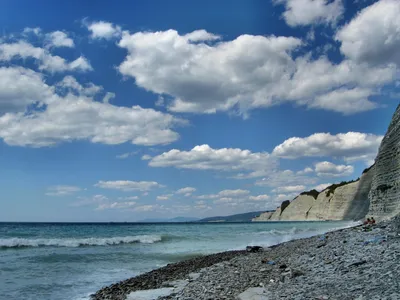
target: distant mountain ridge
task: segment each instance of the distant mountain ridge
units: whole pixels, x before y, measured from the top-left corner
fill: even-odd
[[[154,218],[144,219],[137,222],[146,223],[168,223],[189,222],[194,222],[199,221],[199,218],[191,217],[176,217],[174,218],[167,218],[163,219],[159,218]]]
[[[220,216],[210,217],[198,220],[197,222],[251,222],[253,218],[254,218],[265,212],[266,211],[257,211],[253,212],[250,212],[226,216]]]

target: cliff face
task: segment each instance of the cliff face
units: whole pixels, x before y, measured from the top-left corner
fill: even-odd
[[[339,187],[332,191],[326,190],[321,192],[318,196],[314,204],[310,209],[305,220],[343,220],[346,214],[357,191],[359,184],[359,180]]]
[[[252,220],[255,221],[303,221],[340,220],[358,220],[364,217],[368,211],[369,205],[368,197],[367,197],[371,183],[372,178],[373,168],[368,171],[359,180],[336,187],[332,187],[325,190],[318,194],[316,198],[312,195],[303,194],[296,197],[290,203],[282,212],[281,206],[274,212],[267,212]]]
[[[375,169],[375,173],[372,179],[371,188],[369,192],[369,197],[370,205],[368,215],[378,219],[386,219],[394,216],[400,213],[400,189],[399,185],[400,177],[400,104],[394,114],[388,130],[381,143],[378,154],[376,158]]]
[[[269,213],[268,220],[278,221],[333,220],[359,220],[371,216],[378,220],[386,219],[400,214],[400,104],[394,114],[386,134],[381,143],[374,165],[364,172],[359,180],[344,184],[334,185],[319,193],[303,193],[297,197],[282,209],[282,206],[273,213]]]

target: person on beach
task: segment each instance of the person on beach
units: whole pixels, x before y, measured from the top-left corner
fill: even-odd
[[[370,217],[369,219],[368,217],[366,221],[364,221],[364,225],[367,225],[371,223]]]
[[[375,225],[376,222],[374,218],[372,216],[370,222],[371,225]]]

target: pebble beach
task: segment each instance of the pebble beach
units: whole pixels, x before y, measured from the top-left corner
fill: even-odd
[[[286,299],[358,299],[400,299],[400,217],[377,224],[367,231],[361,226],[338,230],[309,238],[300,239],[265,248],[257,252],[239,251],[229,251],[182,261],[106,287],[91,296],[95,300],[106,299],[151,300],[187,300],[236,299],[243,300]]]

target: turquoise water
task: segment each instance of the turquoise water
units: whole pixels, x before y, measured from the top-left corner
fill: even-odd
[[[159,224],[56,224],[0,223],[0,299],[19,300],[32,299],[39,300],[70,300],[87,299],[89,295],[104,286],[162,266],[198,255],[230,250],[243,249],[248,245],[261,245],[266,246],[297,238],[320,234],[333,229],[347,227],[353,224],[346,222],[288,222],[284,223],[197,223],[179,224],[175,223]]]

